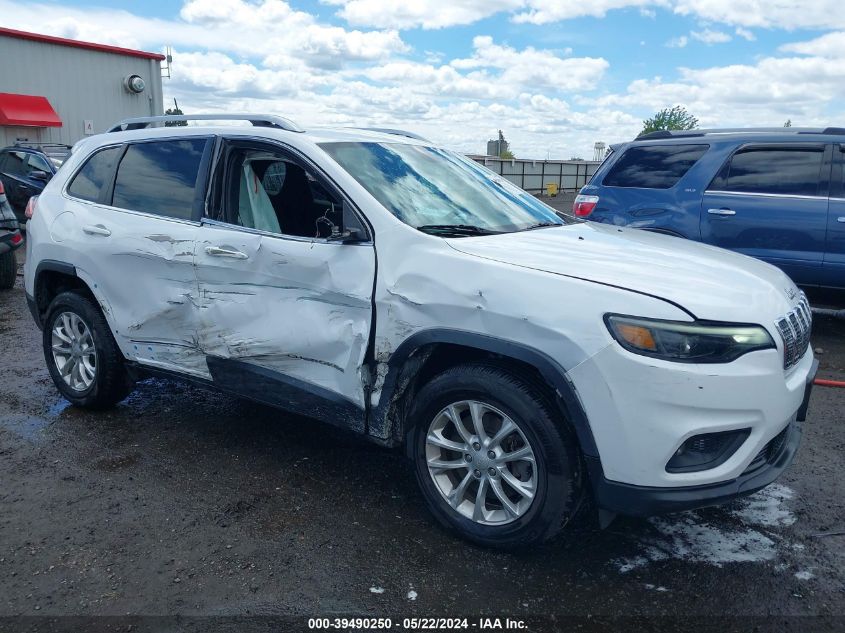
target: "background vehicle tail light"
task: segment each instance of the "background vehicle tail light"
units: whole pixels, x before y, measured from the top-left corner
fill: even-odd
[[[2,181],[0,181],[0,195],[5,195],[5,190]]]
[[[37,200],[38,196],[32,196],[28,201],[25,210],[25,216],[27,219],[31,219],[35,213],[36,209]]]
[[[585,195],[579,195],[575,199],[573,205],[573,212],[575,216],[582,217],[587,217],[593,212],[599,200],[599,196]]]
[[[13,235],[10,241],[13,246],[15,246],[19,244],[23,241],[23,236],[19,233],[15,233],[17,234]]]

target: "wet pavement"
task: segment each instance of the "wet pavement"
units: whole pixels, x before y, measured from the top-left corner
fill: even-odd
[[[546,624],[565,616],[701,616],[715,613],[736,616],[826,616],[826,620],[791,620],[794,630],[845,628],[845,494],[842,487],[845,462],[845,389],[815,388],[798,460],[774,486],[730,506],[648,520],[620,519],[601,532],[591,512],[584,511],[571,530],[552,543],[528,553],[510,554],[482,550],[441,531],[426,511],[407,462],[400,453],[382,449],[310,420],[176,382],[147,379],[115,410],[95,414],[70,407],[56,392],[45,368],[38,332],[27,310],[20,276],[16,289],[0,293],[0,332],[4,345],[0,367],[0,616],[182,615],[390,616],[478,615],[544,618]],[[821,377],[845,380],[845,321],[821,316],[815,324],[814,347],[820,349]],[[20,630],[14,621],[0,620],[0,630]]]

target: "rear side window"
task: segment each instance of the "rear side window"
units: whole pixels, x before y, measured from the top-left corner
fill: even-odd
[[[118,157],[121,148],[113,147],[96,152],[90,157],[73,179],[68,189],[68,193],[77,198],[94,202],[99,202],[102,188],[108,185],[112,172],[114,164]]]
[[[603,181],[603,185],[616,187],[639,188],[666,189],[673,187],[706,152],[709,146],[704,144],[698,145],[683,145],[675,144],[631,147],[625,151],[612,167]]]
[[[4,155],[4,158],[2,166],[5,173],[16,176],[23,176],[26,171],[25,167],[27,156],[26,152],[10,151]]]
[[[190,219],[193,215],[196,187],[207,139],[193,139],[147,142],[130,145],[119,165],[115,181],[112,206],[180,219]]]
[[[711,185],[710,189],[734,192],[791,195],[818,195],[823,157],[822,148],[816,149],[759,149],[741,150],[735,154]]]

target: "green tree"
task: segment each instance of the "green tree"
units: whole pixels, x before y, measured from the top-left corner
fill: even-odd
[[[174,108],[169,109],[165,110],[165,115],[184,115],[183,111],[179,108],[178,103],[174,97]],[[180,127],[188,125],[187,121],[165,121],[165,127]]]
[[[782,127],[788,128],[792,127],[792,124],[791,119],[788,119],[784,124],[784,126]]]
[[[499,157],[503,159],[510,160],[515,159],[515,154],[514,156],[513,152],[508,149],[503,149],[501,152]]]
[[[667,108],[658,112],[652,117],[643,121],[643,129],[639,136],[652,132],[660,130],[689,130],[698,127],[698,119],[689,113],[683,106],[678,105],[671,108]]]

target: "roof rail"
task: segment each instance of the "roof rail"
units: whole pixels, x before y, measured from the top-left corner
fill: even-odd
[[[66,144],[58,143],[45,143],[26,141],[16,140],[13,146],[31,149],[42,150],[54,148],[69,149],[72,147]]]
[[[107,130],[107,133],[129,130],[144,129],[153,124],[163,124],[167,122],[190,121],[221,121],[225,120],[240,121],[249,121],[254,127],[271,127],[293,132],[305,132],[297,124],[286,118],[274,115],[252,114],[220,114],[171,115],[131,118],[125,119],[120,121]]]
[[[671,130],[659,130],[637,136],[635,140],[647,140],[686,137],[697,137],[710,135],[745,134],[804,134],[845,135],[845,128],[837,127],[815,128],[777,127],[759,128],[733,128],[711,129]]]
[[[430,142],[430,140],[415,133],[397,129],[387,128],[364,127],[362,128],[352,128],[362,130],[406,137],[409,138],[426,142]]]

